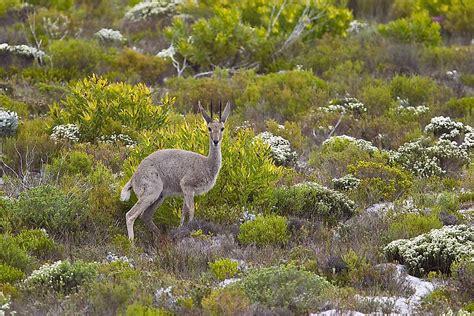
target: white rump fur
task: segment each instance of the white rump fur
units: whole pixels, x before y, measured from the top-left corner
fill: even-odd
[[[128,201],[130,199],[132,186],[130,180],[123,188],[121,192],[120,199],[122,201]]]

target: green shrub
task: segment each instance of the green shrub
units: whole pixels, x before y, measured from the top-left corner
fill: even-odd
[[[237,273],[238,267],[238,263],[236,260],[226,259],[228,258],[224,258],[215,261],[211,263],[209,263],[209,266],[213,274],[218,280],[222,281],[226,279],[234,277]]]
[[[257,216],[255,220],[246,222],[240,226],[238,238],[240,242],[247,245],[252,244],[260,246],[269,245],[279,245],[286,244],[289,239],[288,224],[285,217],[273,215],[267,216]]]
[[[18,269],[22,271],[28,271],[31,267],[33,263],[33,258],[30,257],[25,249],[21,248],[15,241],[13,237],[5,235],[0,235],[0,262],[14,268]]]
[[[327,88],[327,84],[309,71],[288,71],[281,73],[273,73],[262,76],[258,76],[254,73],[242,74],[242,76],[234,79],[239,84],[246,84],[246,88],[236,99],[236,103],[242,111],[256,115],[262,118],[275,118],[279,120],[295,120],[307,110],[309,105],[314,104],[318,95],[322,95]]]
[[[117,193],[116,189],[117,185],[117,181],[112,172],[101,163],[96,163],[92,171],[85,180],[90,188],[86,195],[89,212],[91,219],[95,222],[97,226],[110,227],[116,221],[117,217],[122,216],[120,204],[119,200],[117,198]]]
[[[133,268],[127,263],[119,260],[108,264],[103,264],[98,267],[99,276],[95,281],[88,284],[87,291],[87,295],[91,303],[93,312],[102,315],[116,315],[120,311],[126,310],[124,309],[133,302],[133,298],[137,295],[139,289],[143,287],[140,271]]]
[[[71,8],[74,4],[74,0],[28,0],[27,3],[34,5],[50,8],[54,8],[56,9],[65,11]]]
[[[420,43],[428,45],[438,45],[441,43],[440,26],[438,23],[432,21],[430,16],[427,13],[422,12],[413,14],[410,18],[404,18],[393,21],[387,24],[380,25],[378,28],[379,32],[384,36],[398,41],[404,43]]]
[[[22,102],[17,101],[12,99],[8,96],[0,93],[0,108],[7,109],[5,110],[16,112],[18,115],[20,119],[27,119],[28,117],[28,105]]]
[[[130,136],[137,131],[148,129],[155,129],[164,125],[167,119],[168,106],[173,104],[173,98],[162,98],[163,106],[157,106],[152,103],[151,94],[148,88],[144,84],[133,85],[122,83],[109,83],[106,79],[93,76],[75,84],[71,88],[71,93],[62,103],[62,107],[57,103],[51,108],[50,115],[54,118],[54,125],[65,124],[74,124],[79,127],[81,140],[95,142],[100,136],[109,137],[113,135],[126,134]]]
[[[120,72],[120,76],[125,81],[134,83],[139,82],[144,82],[148,84],[152,84],[157,83],[163,80],[165,75],[170,74],[170,63],[162,58],[142,54],[134,50],[126,48],[121,53],[117,55],[113,63],[115,68]]]
[[[243,208],[238,205],[234,206],[222,205],[216,206],[208,205],[208,206],[200,208],[199,213],[199,217],[206,220],[211,222],[216,223],[223,225],[228,225],[233,224],[239,221],[242,216],[244,212]]]
[[[348,167],[349,172],[361,180],[360,184],[357,190],[354,190],[356,196],[358,196],[364,202],[370,205],[384,200],[387,201],[393,201],[405,194],[406,194],[412,185],[412,180],[410,174],[403,170],[396,167],[392,167],[381,163],[369,162],[360,162],[356,164]]]
[[[393,221],[390,225],[387,233],[390,240],[412,238],[417,236],[428,232],[432,229],[437,229],[442,227],[443,225],[436,214],[432,215],[426,215],[414,213],[409,213],[405,214],[401,214],[395,217]]]
[[[440,97],[440,89],[435,81],[429,77],[415,76],[407,76],[397,75],[392,80],[390,84],[391,85],[392,95],[394,99],[398,97],[401,99],[406,99],[411,106],[430,105],[430,104],[439,102],[438,97]]]
[[[290,308],[294,313],[303,314],[309,312],[318,308],[324,301],[321,297],[324,290],[331,288],[330,282],[314,273],[300,270],[295,267],[287,266],[276,266],[257,269],[252,271],[241,280],[238,285],[241,287],[250,299],[252,303],[259,303],[271,308]]]
[[[11,9],[15,9],[21,7],[21,1],[19,0],[3,0],[0,4],[0,17],[2,17],[7,11]]]
[[[72,236],[83,228],[85,221],[85,205],[72,194],[67,194],[56,187],[48,185],[44,185],[22,192],[14,206],[14,210],[24,226],[31,228],[44,228],[50,234],[54,236],[61,237]]]
[[[364,86],[360,92],[360,101],[365,105],[367,109],[368,115],[375,116],[380,116],[387,112],[391,105],[393,100],[390,88],[388,85],[380,82],[375,82],[372,84]]]
[[[303,147],[305,141],[305,137],[302,133],[301,126],[300,128],[299,123],[286,121],[283,126],[279,124],[274,119],[266,121],[267,130],[274,135],[282,137],[290,142],[291,146],[295,149],[301,151]]]
[[[250,305],[250,301],[249,299],[243,290],[237,287],[229,286],[231,287],[227,287],[213,290],[209,296],[205,297],[202,301],[202,306],[204,310],[212,315],[233,315],[242,313],[243,315],[249,309]]]
[[[59,175],[80,175],[78,174],[86,175],[90,173],[94,162],[91,156],[84,152],[80,150],[76,150],[72,151],[66,152],[53,160],[50,170],[51,173]]]
[[[321,147],[312,151],[309,158],[309,163],[313,168],[317,168],[320,174],[324,175],[326,179],[340,178],[348,173],[347,168],[351,163],[361,161],[370,161],[379,162],[386,161],[387,159],[385,154],[377,149],[371,142],[342,135],[344,136],[334,136],[324,141]]]
[[[327,188],[315,183],[304,183],[290,187],[285,187],[274,190],[272,205],[272,211],[284,216],[295,216],[313,221],[320,221],[330,225],[335,225],[340,221],[350,218],[355,213],[355,206],[354,202],[348,199],[344,194]]]
[[[31,290],[43,291],[46,289],[52,290],[66,295],[77,291],[81,285],[92,280],[97,274],[97,263],[88,263],[81,261],[77,261],[73,263],[66,261],[58,261],[52,264],[46,264],[36,270],[24,281],[25,287]]]
[[[437,116],[445,116],[453,118],[453,119],[458,118],[466,119],[466,123],[468,118],[468,117],[474,115],[474,97],[464,97],[466,98],[451,99],[436,112]]]
[[[19,174],[25,173],[27,171],[39,171],[44,166],[44,162],[52,160],[50,159],[56,155],[58,147],[55,143],[50,140],[46,125],[50,123],[49,118],[37,118],[30,120],[23,120],[20,125],[17,133],[15,137],[10,137],[3,141],[3,161]],[[29,157],[28,165],[30,170],[26,170],[26,157]]]
[[[24,230],[14,237],[15,242],[22,248],[26,250],[28,254],[33,256],[37,258],[44,259],[51,258],[57,256],[60,250],[60,247],[54,240],[50,239],[44,231],[37,229],[32,230]]]
[[[62,40],[53,41],[49,44],[48,51],[51,58],[52,67],[61,69],[62,79],[67,81],[72,79],[79,78],[85,75],[89,75],[93,73],[101,73],[102,68],[107,64],[111,54],[107,52],[95,41],[89,41],[77,39],[68,39]]]
[[[24,277],[24,273],[20,270],[16,268],[10,266],[6,264],[0,263],[0,284],[9,283],[13,283],[20,280]]]
[[[434,229],[429,232],[411,239],[402,239],[396,240],[387,245],[383,250],[389,260],[395,260],[407,266],[411,273],[418,275],[424,275],[431,271],[440,271],[444,273],[449,273],[451,265],[454,261],[458,261],[467,258],[472,258],[474,255],[474,228],[467,225],[459,225],[455,226],[446,226],[439,229]]]
[[[170,316],[174,315],[174,314],[165,310],[141,305],[141,304],[136,303],[131,305],[127,306],[125,315],[128,316],[139,316],[137,315],[144,316]]]
[[[450,7],[446,14],[446,29],[453,34],[457,34],[462,35],[470,39],[474,33],[474,2],[467,0],[453,0]]]

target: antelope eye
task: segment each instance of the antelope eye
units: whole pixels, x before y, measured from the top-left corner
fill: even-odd
[[[224,131],[224,127],[223,128],[222,126],[221,131]]]
[[[211,131],[211,129],[212,128],[208,127],[208,130]]]

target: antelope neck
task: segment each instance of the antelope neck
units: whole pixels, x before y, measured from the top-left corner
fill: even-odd
[[[219,171],[221,166],[222,161],[221,148],[221,140],[216,147],[213,142],[211,138],[210,140],[209,149],[208,160],[210,167],[212,173],[216,175]]]

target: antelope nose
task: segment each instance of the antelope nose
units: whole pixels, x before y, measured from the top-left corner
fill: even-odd
[[[217,145],[219,141],[217,140],[213,140],[213,142],[216,146]]]

